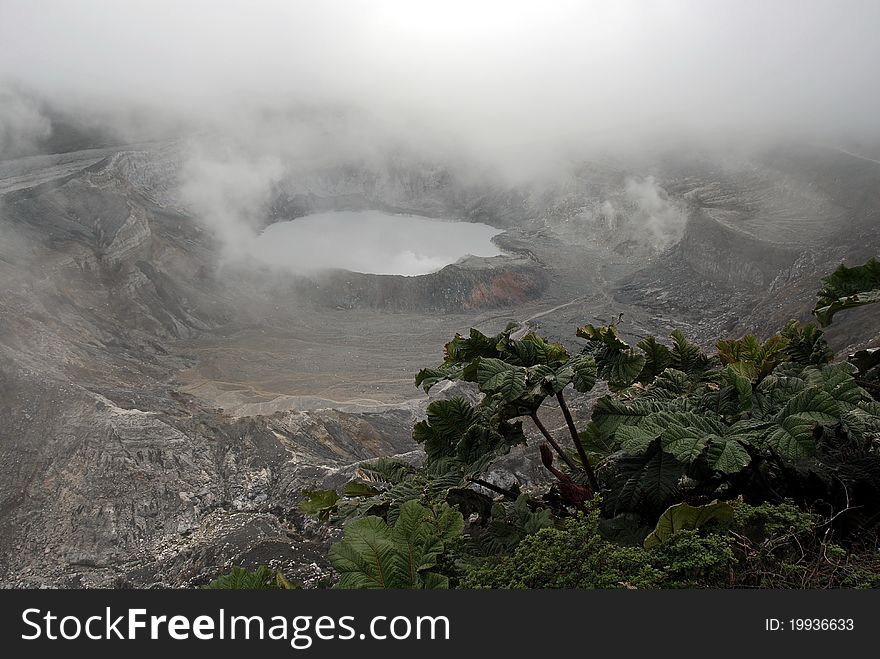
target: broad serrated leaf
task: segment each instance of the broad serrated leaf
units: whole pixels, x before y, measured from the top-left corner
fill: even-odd
[[[635,425],[645,416],[651,413],[651,408],[647,404],[640,402],[625,403],[616,398],[605,396],[598,399],[593,409],[592,420],[596,425],[599,432],[606,436],[613,434],[621,425]]]
[[[658,342],[654,336],[650,336],[638,342],[637,346],[643,351],[646,360],[641,373],[639,374],[638,381],[644,384],[649,384],[671,364],[672,358],[671,353],[668,347]]]
[[[391,536],[391,530],[381,517],[369,516],[349,523],[345,526],[343,540],[330,548],[329,557],[331,564],[341,576],[336,588],[378,589],[383,588],[401,588],[410,585],[400,579],[399,571],[395,566],[395,556],[397,550]]]
[[[769,430],[766,439],[766,443],[777,451],[781,456],[791,459],[798,459],[813,456],[816,450],[814,431],[820,423],[809,413],[789,415]]]
[[[684,464],[689,464],[702,454],[711,436],[695,429],[674,424],[667,427],[663,432],[661,438],[661,448]]]
[[[822,330],[812,323],[801,325],[797,320],[791,320],[785,327],[780,334],[788,340],[788,344],[785,349],[787,357],[792,361],[806,365],[815,365],[830,362],[833,357],[833,353],[824,338]]]
[[[658,428],[654,426],[650,426],[643,428],[637,425],[623,425],[616,430],[615,435],[616,445],[625,452],[630,455],[638,455],[643,453],[653,441],[659,437],[662,432],[662,428]]]
[[[512,402],[527,392],[527,372],[525,368],[511,365],[499,359],[491,358],[482,358],[479,363],[477,373],[477,381],[481,391],[500,395],[505,402]]]
[[[711,469],[727,474],[738,473],[751,463],[751,456],[737,439],[713,437],[710,442],[707,454],[707,460]]]
[[[568,361],[567,366],[571,368],[573,372],[572,384],[577,391],[583,393],[590,391],[595,385],[597,378],[598,370],[596,362],[593,356],[581,354],[573,357]]]
[[[712,367],[712,359],[703,352],[700,347],[688,341],[680,330],[675,330],[669,335],[673,340],[673,345],[670,353],[671,359],[670,366],[685,373],[691,378],[700,378]]]
[[[684,396],[690,392],[693,383],[686,373],[672,368],[667,368],[657,376],[647,390],[649,395],[655,398],[672,398]]]

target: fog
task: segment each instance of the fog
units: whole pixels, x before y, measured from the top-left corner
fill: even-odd
[[[303,168],[400,151],[420,159],[452,161],[513,181],[553,175],[562,163],[608,152],[632,153],[697,145],[727,150],[782,139],[852,145],[879,138],[880,1],[728,0],[481,1],[351,0],[237,2],[149,0],[1,0],[0,5],[0,159],[29,153],[64,121],[108,134],[121,143],[178,137],[186,146],[179,194],[189,208],[212,223],[229,250],[252,238],[273,186]],[[664,241],[671,218],[652,216],[648,228]],[[634,195],[651,194],[649,188],[629,190]]]
[[[4,0],[0,5],[0,75],[67,109],[98,118],[115,114],[119,127],[137,132],[181,122],[204,126],[231,121],[267,107],[358,107],[390,130],[436,144],[452,141],[499,158],[532,156],[566,146],[630,143],[674,134],[719,137],[813,132],[828,135],[877,129],[880,95],[876,64],[880,59],[880,4],[874,0],[840,2],[811,0],[651,1],[642,0],[529,2],[448,0],[440,2],[362,0],[225,2],[152,0],[80,0]],[[22,109],[3,102],[4,124]]]

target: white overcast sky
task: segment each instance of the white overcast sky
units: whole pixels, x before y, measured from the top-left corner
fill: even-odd
[[[0,0],[0,77],[70,107],[142,107],[197,119],[241,107],[273,107],[335,103],[356,105],[387,121],[434,127],[438,133],[499,144],[521,140],[600,140],[615,136],[679,130],[703,134],[776,134],[780,131],[876,133],[880,115],[880,0],[644,0],[564,1],[396,0],[229,1],[215,0]]]

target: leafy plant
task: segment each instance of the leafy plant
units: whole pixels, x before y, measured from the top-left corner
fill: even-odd
[[[695,530],[712,522],[724,523],[732,520],[734,516],[734,508],[728,502],[714,502],[701,506],[692,506],[686,503],[682,503],[672,506],[661,515],[654,530],[647,537],[644,542],[645,549],[651,549],[671,539],[676,532],[683,530]]]
[[[491,337],[474,329],[447,342],[442,364],[419,371],[415,384],[428,392],[443,380],[470,383],[480,397],[455,396],[429,403],[426,418],[415,425],[412,436],[426,451],[419,466],[387,458],[362,465],[341,492],[308,491],[300,510],[345,523],[344,539],[331,549],[331,560],[346,588],[501,587],[659,587],[751,585],[873,583],[863,572],[876,564],[830,542],[831,533],[849,543],[868,543],[880,525],[880,405],[871,395],[880,360],[870,349],[837,364],[819,326],[793,321],[763,342],[752,336],[718,341],[712,355],[673,330],[667,343],[647,336],[631,347],[619,334],[618,325],[581,327],[576,334],[587,343],[578,354],[531,332],[517,338],[514,325]],[[529,493],[499,487],[486,475],[498,457],[524,441],[523,420],[530,419],[544,441],[537,447],[542,463],[557,481],[549,491]],[[867,303],[878,263],[874,260],[859,268],[839,269],[825,280],[816,316],[825,325],[837,311]],[[578,430],[566,402],[565,391],[590,392],[601,378],[611,391],[594,402],[590,422]],[[561,441],[542,423],[541,408],[548,399],[556,399],[569,437]],[[814,513],[824,515],[826,529],[819,538]],[[784,542],[810,549],[797,557]],[[859,571],[847,571],[850,559],[859,563]]]
[[[563,346],[547,341],[531,331],[519,339],[510,338],[515,326],[510,326],[492,338],[472,329],[468,338],[458,335],[446,345],[444,362],[436,368],[421,370],[416,377],[416,384],[428,391],[441,380],[460,380],[475,383],[484,396],[478,406],[471,406],[462,399],[435,402],[429,407],[427,420],[417,425],[413,437],[426,446],[428,468],[439,462],[460,469],[471,476],[485,469],[495,457],[524,440],[520,417],[529,417],[561,460],[572,470],[583,474],[592,494],[600,487],[588,456],[584,450],[563,394],[569,385],[579,392],[587,392],[595,385],[598,369],[595,357],[587,353],[571,356]],[[563,413],[580,465],[576,466],[575,461],[544,425],[538,415],[541,405],[550,396],[555,397]]]
[[[307,490],[303,491],[303,498],[299,505],[299,510],[304,513],[314,515],[326,521],[330,519],[337,509],[337,503],[340,497],[335,490]]]
[[[842,264],[832,273],[822,280],[823,285],[817,296],[817,302],[813,312],[823,327],[831,323],[834,315],[841,310],[852,308],[871,303],[880,302],[880,262],[876,258],[872,258],[864,264],[856,267],[848,267]]]
[[[779,503],[754,506],[735,501],[716,524],[704,524],[695,529],[679,528],[649,548],[622,545],[605,539],[600,531],[597,513],[568,518],[561,527],[546,528],[523,539],[511,555],[497,559],[472,563],[461,583],[462,588],[733,588],[741,587],[790,588],[877,587],[880,570],[880,556],[876,544],[850,549],[835,544],[827,532],[827,522],[801,510],[791,500]]]
[[[330,561],[340,576],[337,588],[393,588],[397,589],[448,588],[448,577],[434,571],[447,544],[458,538],[464,527],[462,515],[447,505],[423,506],[414,500],[402,504],[395,524],[391,527],[380,517],[368,516],[346,524],[343,540],[330,548]]]
[[[262,564],[254,571],[250,571],[235,565],[229,573],[219,577],[210,582],[205,588],[212,589],[251,590],[256,589],[298,589],[302,586],[290,582],[280,570],[274,571]]]
[[[479,537],[480,545],[483,553],[490,555],[505,554],[513,550],[520,541],[527,536],[536,533],[543,528],[549,528],[554,526],[555,519],[549,509],[538,506],[534,511],[530,505],[530,500],[526,495],[521,495],[512,503],[495,503],[491,512],[491,520],[486,529]]]

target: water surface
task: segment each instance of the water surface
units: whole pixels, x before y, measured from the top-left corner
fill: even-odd
[[[484,224],[438,220],[419,216],[370,211],[338,211],[315,214],[271,225],[253,242],[252,254],[263,262],[301,272],[311,272],[327,269],[344,269],[356,272],[377,274],[420,275],[437,271],[467,255],[482,256],[495,256],[502,253],[490,240],[501,230]]]

